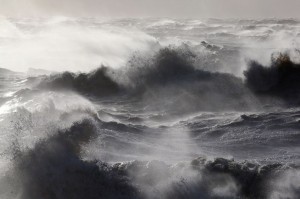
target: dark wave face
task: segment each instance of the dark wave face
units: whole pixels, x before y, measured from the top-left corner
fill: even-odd
[[[113,20],[58,18],[52,21],[44,19],[8,19],[1,25],[9,31],[0,32],[0,67],[6,65],[12,68],[25,65],[31,68],[26,74],[0,68],[0,199],[204,199],[300,199],[300,117],[299,96],[300,86],[299,43],[299,21],[294,19],[230,20],[209,19],[205,20],[180,19],[123,19]],[[43,69],[35,69],[38,65]]]
[[[77,74],[67,72],[44,78],[38,87],[54,90],[62,90],[60,89],[72,90],[86,95],[98,97],[117,96],[126,96],[129,98],[139,97],[145,103],[156,108],[157,98],[160,100],[160,104],[166,104],[166,99],[171,106],[167,108],[184,112],[194,110],[210,111],[211,110],[251,110],[259,108],[262,105],[266,104],[264,97],[276,97],[272,100],[281,100],[286,101],[291,105],[298,105],[299,89],[297,82],[299,77],[299,65],[292,62],[287,54],[273,55],[271,67],[265,67],[255,61],[250,61],[248,69],[244,72],[245,80],[226,73],[213,72],[203,69],[197,63],[196,59],[197,55],[189,49],[183,48],[170,48],[161,49],[151,57],[133,57],[123,69],[113,69],[103,66],[96,70],[88,74],[82,73]],[[164,98],[172,96],[172,100]],[[177,107],[180,103],[184,107]],[[151,103],[155,100],[155,104]]]
[[[69,73],[71,72],[65,72],[61,74],[51,76],[46,78],[38,87],[58,90],[62,89],[69,90],[74,90],[85,94],[91,94],[97,96],[103,97],[109,95],[114,94],[119,91],[119,85],[110,78],[107,73],[108,68],[102,67],[88,74],[83,73],[79,74]]]
[[[97,119],[85,119],[82,121],[74,124],[68,129],[64,131],[59,131],[55,135],[37,143],[34,148],[26,152],[19,151],[15,153],[14,162],[14,172],[6,177],[15,190],[23,190],[20,197],[25,199],[52,198],[118,198],[155,198],[159,197],[168,198],[229,198],[267,198],[270,190],[274,187],[270,183],[279,179],[291,170],[297,171],[297,167],[284,165],[277,163],[261,165],[257,163],[245,162],[236,162],[232,160],[221,158],[211,160],[201,157],[188,162],[171,165],[161,161],[136,161],[109,165],[100,161],[85,161],[80,158],[80,151],[84,144],[85,144],[99,135],[97,128],[101,128],[102,122]],[[11,197],[15,197],[18,193],[10,192]],[[297,187],[291,192],[297,194]]]
[[[76,91],[82,94],[98,97],[108,97],[125,96],[128,98],[139,98],[143,106],[148,105],[156,109],[165,104],[167,109],[183,112],[195,110],[220,110],[229,109],[236,110],[254,108],[252,101],[255,100],[241,79],[229,74],[213,72],[201,69],[195,60],[196,56],[190,49],[174,48],[170,47],[161,49],[151,57],[133,57],[124,68],[114,70],[104,66],[88,74],[81,73],[75,74],[67,72],[60,74],[44,78],[38,86],[40,88],[46,88],[52,90],[59,90],[63,89]]]
[[[245,73],[246,81],[246,85],[257,94],[271,96],[276,96],[281,98],[287,101],[290,105],[293,104],[299,105],[299,94],[300,88],[298,83],[300,79],[300,65],[291,61],[289,55],[285,54],[279,54],[278,58],[273,58],[272,61],[271,66],[263,66],[255,61],[250,63],[250,67]]]
[[[82,122],[76,123],[68,130],[64,132],[58,132],[58,134],[48,139],[37,144],[34,149],[27,152],[19,154],[15,157],[16,163],[15,174],[19,182],[24,189],[21,197],[26,199],[51,198],[135,198],[138,193],[128,182],[126,178],[113,171],[109,166],[104,163],[98,162],[88,162],[81,160],[79,156],[81,145],[87,142],[95,136],[97,130],[92,121],[84,120]]]

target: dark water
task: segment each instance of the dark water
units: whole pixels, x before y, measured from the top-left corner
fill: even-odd
[[[285,34],[294,33],[285,39],[298,43],[296,32],[299,22],[294,20],[229,21],[209,20],[204,23],[198,20],[163,20],[159,19],[137,20],[99,21],[95,19],[70,19],[57,22],[65,27],[73,25],[99,29],[110,26],[127,29],[132,26],[156,38],[158,43],[147,53],[133,53],[121,67],[112,67],[107,64],[87,73],[67,72],[43,76],[1,70],[0,81],[0,119],[1,165],[0,198],[40,199],[115,198],[205,198],[228,199],[237,198],[296,199],[300,197],[300,144],[300,122],[299,94],[300,66],[297,61],[297,49],[290,46],[289,50],[274,47],[275,30],[279,30]],[[273,49],[256,47],[267,55],[269,61],[265,62],[260,59],[245,62],[241,60],[250,45],[246,40],[260,42],[267,40],[272,44]],[[44,20],[15,21],[11,19],[11,23],[21,30],[34,32],[44,28]],[[176,38],[180,40],[178,45],[163,45]],[[28,63],[33,61],[28,54]]]

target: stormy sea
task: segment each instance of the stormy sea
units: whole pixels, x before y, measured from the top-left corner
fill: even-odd
[[[203,20],[147,18],[141,19],[112,19],[55,17],[50,19],[44,18],[0,18],[0,199],[243,199],[300,199],[300,21],[292,19],[235,20],[207,19]]]

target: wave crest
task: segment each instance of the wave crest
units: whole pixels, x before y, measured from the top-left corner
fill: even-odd
[[[169,47],[160,50],[152,56],[148,57],[138,56],[131,59],[126,66],[120,69],[114,69],[102,67],[91,73],[87,74],[82,74],[65,73],[61,75],[55,75],[43,80],[39,87],[45,88],[56,89],[66,88],[74,90],[84,94],[94,95],[99,97],[125,95],[129,97],[138,97],[145,104],[156,106],[159,104],[169,104],[171,109],[177,106],[179,111],[189,111],[196,108],[198,110],[242,109],[248,108],[252,106],[253,98],[243,83],[241,79],[230,74],[213,72],[203,70],[201,66],[198,66],[195,60],[196,55],[188,49]],[[170,96],[173,96],[174,101],[170,101]]]
[[[270,66],[264,66],[254,61],[250,62],[248,70],[244,72],[246,79],[246,85],[254,92],[260,95],[272,96],[276,96],[288,101],[289,103],[296,104],[300,103],[299,99],[299,94],[300,88],[299,84],[300,78],[300,64],[292,62],[288,54],[283,54],[281,53],[277,56],[272,56],[272,62]]]

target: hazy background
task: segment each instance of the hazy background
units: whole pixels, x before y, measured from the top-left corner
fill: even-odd
[[[28,16],[32,17],[43,16],[61,15],[68,16],[78,16],[117,17],[176,17],[180,18],[197,17],[236,18],[268,18],[272,17],[285,18],[296,18],[300,17],[300,11],[299,13],[300,4],[300,0],[0,0],[0,15],[4,15],[14,17],[21,17]]]
[[[248,46],[236,53],[237,61],[224,64],[232,66],[230,70],[239,71],[238,75],[242,74],[246,59],[253,59],[268,64],[270,60],[270,55],[275,50],[298,48],[300,42],[299,38],[300,26],[296,24],[287,26],[280,26],[272,24],[264,24],[248,30],[242,24],[220,25],[211,21],[207,23],[205,18],[292,18],[300,18],[300,0],[190,0],[0,0],[0,68],[6,68],[17,71],[25,71],[29,68],[39,68],[54,71],[89,71],[103,64],[113,67],[122,67],[134,53],[148,53],[153,51],[155,46],[180,45],[184,42],[189,41],[197,45],[202,41],[208,41],[219,46],[228,45]],[[158,19],[144,19],[142,23],[132,20],[126,24],[112,20],[109,24],[102,23],[108,18],[121,18],[123,17],[136,18],[153,17]],[[177,27],[177,21],[165,18],[190,18]],[[95,17],[95,20],[86,19],[77,20],[76,17]],[[208,52],[201,52],[204,58]],[[43,21],[38,17],[44,17]]]

